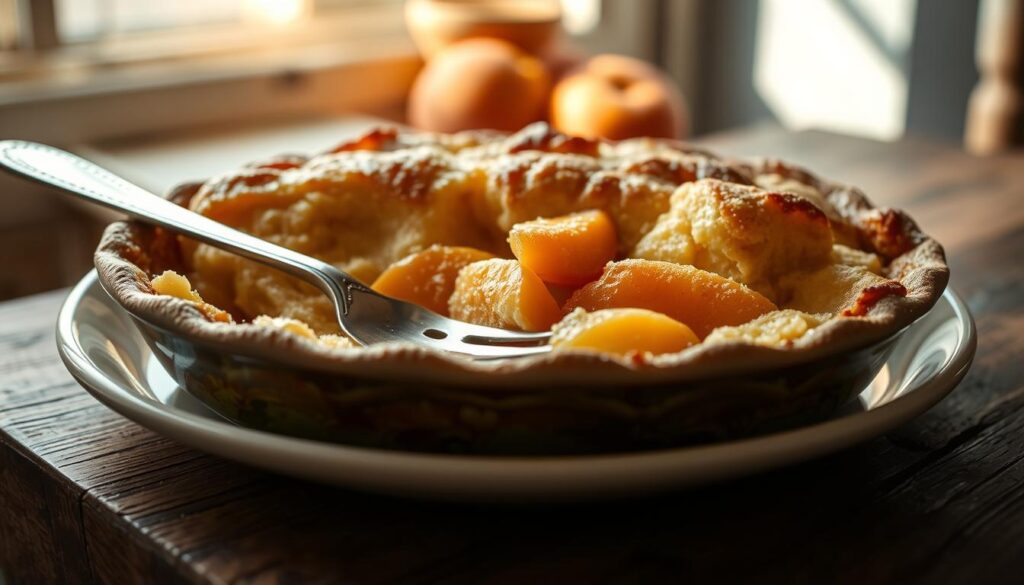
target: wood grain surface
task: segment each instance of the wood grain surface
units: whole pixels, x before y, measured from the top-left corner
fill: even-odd
[[[886,144],[820,133],[789,134],[766,126],[711,138],[707,146],[735,155],[771,154],[805,164],[828,177],[859,185],[880,204],[903,207],[948,248],[954,285],[969,303],[981,332],[976,363],[961,386],[931,411],[889,435],[820,460],[739,481],[639,501],[541,508],[507,508],[430,504],[364,495],[267,474],[182,447],[118,416],[95,401],[71,379],[57,358],[52,330],[63,291],[0,304],[0,566],[7,583],[385,583],[396,582],[493,583],[679,582],[1002,583],[1024,581],[1024,176],[1024,153],[975,159],[949,146],[914,141]]]

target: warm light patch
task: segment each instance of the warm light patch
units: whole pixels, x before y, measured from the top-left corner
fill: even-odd
[[[575,35],[582,35],[595,31],[601,19],[601,2],[597,0],[561,0],[562,16],[562,24],[569,33]]]
[[[310,5],[308,0],[245,0],[244,14],[248,20],[274,25],[285,25],[295,22],[308,15],[310,11]]]
[[[786,127],[794,129],[818,128],[886,140],[898,138],[904,131],[908,93],[909,57],[917,0],[849,0],[826,2],[811,0],[765,0],[759,4],[754,71],[754,84],[761,98]]]

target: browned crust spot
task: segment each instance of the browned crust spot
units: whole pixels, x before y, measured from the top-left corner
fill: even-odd
[[[267,170],[275,170],[280,171],[293,169],[301,167],[309,160],[306,156],[294,154],[288,154],[272,158],[265,161],[258,162],[247,165],[249,168]]]
[[[907,297],[908,291],[904,285],[897,281],[889,281],[876,285],[867,287],[861,291],[853,305],[842,311],[841,315],[845,317],[859,317],[867,315],[872,308],[884,298],[891,296]]]
[[[629,162],[618,169],[625,173],[643,174],[663,181],[678,185],[685,183],[707,178],[719,179],[728,182],[745,185],[751,185],[752,181],[750,177],[742,168],[706,157],[701,156],[685,159],[648,158]]]
[[[536,125],[529,128],[528,131],[516,133],[507,144],[508,153],[513,154],[530,150],[552,153],[571,154],[595,157],[599,155],[600,141],[574,136],[567,135],[552,129],[546,125]]]
[[[393,127],[387,127],[383,128],[376,128],[364,134],[358,138],[342,143],[327,153],[333,154],[352,151],[381,151],[393,149],[397,142],[399,131]]]
[[[219,308],[204,301],[204,302],[195,302],[196,307],[202,315],[212,322],[230,323],[234,322],[229,313]]]
[[[381,183],[388,190],[403,199],[414,201],[424,201],[428,199],[436,176],[436,169],[430,168],[430,164],[422,159],[417,159],[413,165],[406,164],[396,161],[381,168],[379,174],[374,173],[373,178]]]
[[[675,184],[679,184],[697,180],[697,165],[692,161],[669,160],[661,158],[651,158],[632,162],[623,166],[621,170],[626,173],[634,173],[643,174]]]
[[[869,242],[875,250],[887,258],[894,258],[909,251],[919,243],[919,239],[913,235],[918,231],[910,219],[900,211],[891,209],[876,209],[863,214],[861,219],[863,227],[869,237]]]
[[[743,165],[729,162],[723,162],[709,158],[702,158],[698,160],[696,172],[697,179],[703,179],[707,178],[718,179],[727,182],[744,185],[752,185],[753,181],[748,171]]]
[[[261,166],[256,168],[243,170],[229,177],[221,186],[220,192],[229,195],[240,188],[249,189],[266,185],[277,181],[280,177],[280,170],[270,167]]]
[[[805,169],[785,162],[777,159],[766,159],[762,162],[761,169],[761,173],[766,174],[776,174],[785,178],[793,180],[812,187],[820,191],[824,190],[822,182],[816,176]]]
[[[621,177],[605,172],[593,174],[589,179],[580,198],[581,201],[590,204],[599,205],[620,197],[622,193]]]
[[[828,219],[824,212],[809,200],[790,193],[768,192],[765,196],[767,203],[776,207],[784,213],[789,214],[793,213],[805,215],[810,220],[828,224]]]

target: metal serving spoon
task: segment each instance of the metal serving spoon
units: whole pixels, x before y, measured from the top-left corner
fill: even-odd
[[[329,264],[231,228],[177,205],[71,153],[46,145],[23,141],[0,141],[0,165],[13,173],[63,190],[88,201],[121,211],[138,220],[157,225],[276,268],[303,279],[321,289],[334,303],[338,322],[344,332],[357,342],[366,345],[384,342],[405,342],[482,359],[517,357],[547,352],[549,333],[524,333],[470,324],[441,316],[416,305],[379,294],[363,285],[349,275]]]

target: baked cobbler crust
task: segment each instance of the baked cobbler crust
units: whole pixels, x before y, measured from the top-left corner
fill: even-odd
[[[346,343],[317,343],[316,336],[337,333],[331,306],[312,288],[274,270],[135,222],[110,225],[95,257],[103,286],[127,309],[144,320],[194,338],[272,359],[337,372],[394,374],[394,362],[419,363],[418,375],[455,381],[468,372],[484,373],[497,384],[608,372],[603,382],[614,383],[697,377],[790,364],[880,341],[900,330],[932,307],[947,283],[948,271],[941,247],[901,211],[875,208],[859,190],[820,179],[803,169],[773,159],[751,163],[727,160],[675,142],[641,139],[608,144],[564,136],[538,124],[511,136],[482,132],[442,135],[376,130],[315,158],[280,157],[174,192],[171,197],[201,214],[333,263],[368,282],[402,257],[436,244],[470,246],[507,258],[506,234],[515,223],[590,209],[603,209],[616,221],[621,256],[689,264],[741,282],[775,302],[781,309],[743,325],[716,330],[703,342],[678,353],[634,359],[571,351],[502,362],[478,363],[426,349],[394,345],[349,350]],[[255,324],[214,322],[191,301],[154,294],[150,277],[169,267],[187,273],[205,301],[248,320],[263,315],[309,323],[315,335],[297,335],[266,320]]]

